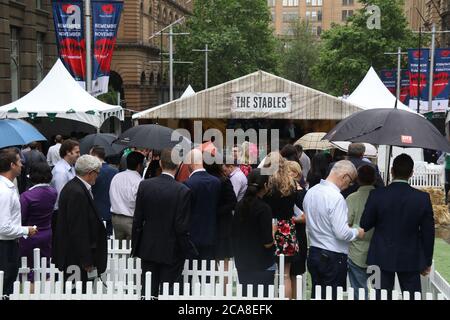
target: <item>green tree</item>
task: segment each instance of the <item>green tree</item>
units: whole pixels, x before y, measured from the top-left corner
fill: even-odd
[[[194,61],[192,65],[178,65],[174,67],[182,74],[189,79],[190,84],[197,90],[204,89],[204,54],[200,52],[192,52],[193,49],[203,49],[206,43],[213,52],[209,52],[208,85],[213,86],[253,72],[259,69],[276,73],[278,60],[276,46],[277,42],[270,27],[270,15],[266,0],[196,0],[192,16],[188,18],[185,24],[178,28],[178,31],[189,32],[188,36],[179,36],[175,37],[176,60]]]
[[[319,49],[319,43],[317,37],[312,34],[311,26],[308,22],[300,20],[292,20],[289,30],[291,34],[284,39],[284,44],[280,46],[281,50],[281,76],[285,78],[309,87],[313,86],[313,81],[311,72],[312,68],[316,63],[318,59],[317,52]]]
[[[111,85],[108,88],[108,92],[100,95],[96,98],[99,100],[106,103],[113,105],[118,105],[118,95],[117,91],[115,91]]]
[[[396,56],[384,55],[385,52],[396,52],[399,46],[404,50],[418,46],[418,36],[408,29],[407,22],[402,9],[404,0],[358,0],[364,5],[363,9],[357,11],[345,25],[335,26],[322,34],[322,44],[317,65],[313,69],[314,77],[319,89],[334,95],[342,95],[344,89],[353,90],[363,78],[371,65],[378,71],[382,68],[389,68],[396,67]],[[368,17],[365,7],[369,5],[377,5],[381,12],[381,29],[368,29],[367,24]]]

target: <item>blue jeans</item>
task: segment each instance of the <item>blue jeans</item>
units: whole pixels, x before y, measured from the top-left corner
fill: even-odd
[[[363,268],[357,265],[349,258],[348,261],[348,274],[351,286],[355,291],[355,298],[359,300],[359,288],[364,288],[365,290],[365,295],[366,301],[368,297],[367,288],[367,281],[368,277],[366,268]]]
[[[314,299],[316,295],[315,289],[316,285],[321,286],[322,295],[322,299],[325,299],[326,295],[326,286],[332,286],[332,298],[334,301],[337,297],[337,287],[342,287],[345,292],[346,288],[347,266],[348,259],[346,254],[334,252],[316,247],[310,247],[307,262],[307,266],[311,276],[312,286],[312,298]]]

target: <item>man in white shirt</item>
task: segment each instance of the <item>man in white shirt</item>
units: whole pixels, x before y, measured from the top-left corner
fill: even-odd
[[[57,190],[58,194],[58,198],[55,204],[55,211],[59,210],[58,209],[58,205],[59,195],[65,184],[71,180],[75,177],[75,171],[74,166],[76,162],[80,155],[80,150],[78,142],[73,140],[65,140],[61,146],[60,151],[61,160],[58,161],[52,171],[53,179],[52,177],[51,185]]]
[[[303,202],[303,206],[306,217],[306,224],[310,242],[309,253],[307,263],[308,269],[311,275],[313,288],[312,297],[315,297],[315,286],[319,284],[322,288],[322,298],[325,297],[326,286],[331,286],[333,289],[333,299],[336,299],[336,288],[341,287],[345,288],[346,284],[347,268],[347,258],[350,242],[358,238],[362,239],[364,235],[364,230],[360,228],[350,228],[348,224],[348,210],[346,202],[341,192],[350,186],[356,178],[357,174],[355,166],[349,160],[343,160],[335,163],[326,180],[321,180],[320,184],[313,187],[308,191]]]
[[[63,140],[61,135],[56,135],[55,140],[55,145],[51,146],[48,151],[47,154],[47,161],[49,165],[49,166],[53,168],[59,160],[61,160],[60,152],[61,144]]]
[[[37,233],[37,227],[21,226],[21,211],[18,192],[13,182],[15,178],[21,174],[22,166],[18,150],[14,148],[0,150],[0,245],[0,271],[4,271],[3,294],[8,295],[13,292],[13,284],[17,276],[19,268],[19,252],[18,239],[24,236],[32,236]]]
[[[233,186],[234,191],[237,198],[237,201],[239,201],[243,198],[245,193],[247,189],[247,178],[243,172],[241,170],[238,165],[234,164],[224,164],[223,166],[224,172],[229,178]]]
[[[127,170],[126,170],[115,175],[111,182],[109,193],[111,202],[112,221],[115,239],[122,240],[131,240],[132,228],[138,187],[142,180],[142,174],[144,167],[144,155],[138,152],[133,151],[127,155]]]

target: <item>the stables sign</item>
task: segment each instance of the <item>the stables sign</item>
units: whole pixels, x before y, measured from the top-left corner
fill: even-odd
[[[266,93],[244,92],[238,93],[232,93],[232,112],[250,112],[273,113],[283,113],[291,111],[291,95],[288,93]]]

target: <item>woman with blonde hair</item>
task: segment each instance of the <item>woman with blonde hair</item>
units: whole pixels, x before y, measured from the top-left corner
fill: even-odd
[[[239,163],[241,171],[247,176],[252,171],[252,167],[251,165],[252,161],[250,151],[250,144],[248,141],[244,141],[241,147],[242,152]]]
[[[297,183],[297,196],[294,209],[294,218],[296,234],[299,247],[299,252],[293,257],[291,265],[290,272],[292,287],[292,294],[294,298],[296,295],[296,276],[304,274],[306,271],[307,247],[306,224],[305,216],[303,212],[303,200],[306,194],[306,190],[301,187],[300,183],[302,176],[302,172],[300,164],[295,161],[288,161],[288,169],[291,175]]]
[[[276,225],[274,234],[275,248],[275,254],[279,257],[282,253],[285,258],[284,277],[285,275],[285,296],[292,299],[292,287],[290,275],[291,266],[294,256],[298,253],[299,249],[295,226],[294,209],[298,196],[299,189],[298,188],[299,184],[293,176],[292,169],[294,165],[282,157],[279,152],[269,154],[263,166],[273,165],[278,165],[276,170],[270,178],[268,183],[269,191],[265,198],[266,203],[271,207],[273,217],[276,221]],[[298,167],[293,171],[299,171]]]

